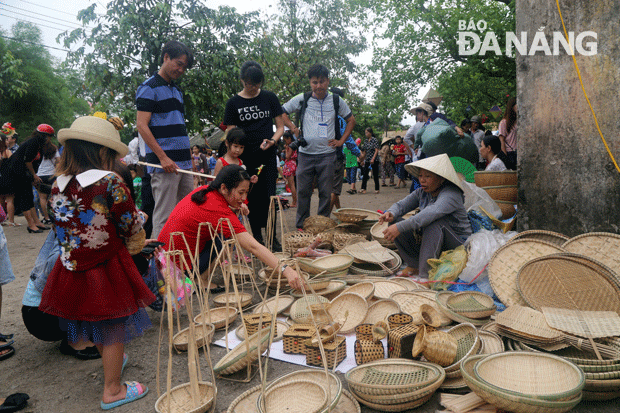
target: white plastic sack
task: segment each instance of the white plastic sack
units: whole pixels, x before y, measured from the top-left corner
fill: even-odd
[[[468,260],[465,268],[458,277],[462,280],[469,283],[480,273],[497,249],[506,243],[511,238],[517,234],[514,230],[503,234],[500,230],[490,231],[482,228],[481,230],[471,235],[464,244],[468,252]],[[486,294],[493,296],[494,294],[489,282],[487,269],[485,269],[475,281],[479,288]]]
[[[479,207],[481,206],[488,212],[498,219],[500,219],[502,215],[501,210],[497,204],[489,195],[485,190],[472,183],[462,180],[461,183],[464,191],[465,199],[464,206],[467,211],[474,209],[485,216],[484,212]]]

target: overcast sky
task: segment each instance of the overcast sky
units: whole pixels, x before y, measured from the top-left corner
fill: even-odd
[[[56,42],[56,37],[61,33],[67,30],[72,30],[82,26],[76,18],[78,12],[94,3],[96,6],[95,13],[104,14],[107,0],[0,0],[0,24],[5,36],[11,36],[11,28],[17,21],[21,20],[36,24],[41,29],[43,38],[42,42],[48,49],[52,55],[63,61],[66,56],[65,47]],[[245,12],[258,10],[273,13],[277,8],[278,0],[205,0],[206,4],[211,7],[216,7],[224,4],[234,7],[240,12]],[[372,52],[368,51],[354,60],[359,63],[368,64],[372,57]],[[411,118],[403,122],[411,123]],[[420,100],[426,91],[420,94]]]

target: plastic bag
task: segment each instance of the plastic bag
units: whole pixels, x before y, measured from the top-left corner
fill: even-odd
[[[482,228],[481,230],[471,235],[465,243],[468,254],[468,260],[466,265],[460,275],[460,279],[468,283],[472,282],[474,279],[479,288],[485,293],[492,296],[493,291],[488,280],[488,273],[485,267],[496,250],[507,242],[511,238],[517,234],[513,230],[505,233],[499,230],[490,231]]]
[[[165,301],[166,284],[170,283],[172,292],[176,298],[173,302],[173,310],[177,310],[177,304],[182,308],[185,304],[185,298],[189,296],[192,292],[192,282],[171,260],[167,259],[163,253],[153,254],[153,256],[149,261],[149,266],[148,271],[142,276],[146,284],[156,297],[156,301],[149,306],[154,310],[161,312]],[[176,285],[176,291],[172,289]]]
[[[464,246],[462,245],[452,250],[442,252],[439,259],[428,259],[427,262],[431,268],[429,271],[429,280],[436,281],[453,281],[457,279],[465,267],[468,260],[467,253]],[[431,284],[431,288],[434,290],[447,290],[448,284],[441,282],[436,282]]]
[[[499,219],[501,218],[502,214],[501,210],[497,204],[485,190],[473,184],[463,180],[461,181],[465,197],[464,207],[467,211],[474,210],[480,213],[484,214],[482,210],[478,207],[482,206],[484,209],[495,217]]]

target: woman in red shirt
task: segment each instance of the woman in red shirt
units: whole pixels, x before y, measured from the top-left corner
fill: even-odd
[[[399,180],[397,187],[399,189],[402,182],[404,188],[406,186],[405,180],[406,176],[406,172],[404,168],[405,162],[405,157],[408,153],[406,145],[404,145],[401,136],[396,136],[395,141],[395,145],[393,148],[393,154],[395,157],[395,163],[396,175],[398,176]]]
[[[192,254],[196,251],[196,246],[198,239],[199,223],[210,222],[216,229],[220,219],[225,218],[229,219],[234,232],[241,246],[256,256],[264,263],[272,268],[277,268],[278,258],[249,234],[239,220],[235,212],[240,209],[247,197],[250,181],[250,175],[239,165],[228,165],[221,169],[214,180],[207,186],[202,186],[193,191],[179,202],[168,219],[159,235],[158,240],[164,243],[164,248],[169,250],[171,242],[174,242],[174,247],[183,250],[187,263],[192,266],[189,252],[181,235],[170,235],[175,232],[182,232]],[[211,259],[211,248],[213,241],[207,229],[203,226],[201,232],[198,248],[199,254],[198,261],[199,271],[202,275],[208,269]],[[291,267],[283,266],[283,274],[293,288],[301,289],[302,280],[296,272]],[[231,229],[226,225],[221,225],[224,238],[232,238]]]

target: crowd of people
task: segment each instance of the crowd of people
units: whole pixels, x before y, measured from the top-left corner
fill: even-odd
[[[364,194],[372,175],[375,195],[385,186],[406,187],[408,178],[412,181],[410,193],[386,210],[379,221],[391,223],[383,234],[395,244],[406,265],[398,275],[428,278],[427,260],[463,243],[471,233],[461,183],[447,154],[424,153],[424,132],[443,122],[454,134],[476,146],[475,166],[481,170],[502,170],[516,166],[516,101],[509,102],[497,136],[485,130],[479,115],[456,126],[431,103],[422,103],[412,110],[417,120],[405,135],[381,142],[371,127],[366,127],[363,139],[351,136],[357,123],[341,89],[330,88],[329,69],[316,63],[307,72],[310,89],[281,104],[275,93],[262,89],[265,77],[261,66],[253,61],[244,62],[239,72],[241,90],[227,101],[222,125],[226,136],[218,151],[191,144],[185,125],[183,93],[175,82],[194,64],[191,49],[179,41],[170,41],[162,48],[160,69],[140,85],[136,92],[137,130],[128,146],[121,142],[117,123],[95,116],[82,116],[56,134],[60,148],[51,141],[56,133],[51,125],[41,124],[19,145],[12,125],[4,124],[0,141],[0,204],[5,202],[6,212],[0,207],[0,222],[16,227],[15,215],[23,212],[29,233],[41,233],[53,227],[39,253],[24,295],[22,313],[27,330],[42,341],[62,341],[61,351],[83,359],[103,358],[104,380],[101,408],[105,410],[145,397],[149,388],[138,382],[121,383],[121,375],[127,362],[124,345],[151,325],[145,309],[157,299],[143,280],[151,254],[187,243],[185,250],[186,261],[206,283],[216,252],[222,248],[221,239],[205,231],[198,237],[201,222],[217,227],[223,218],[231,224],[222,228],[223,238],[236,238],[241,246],[273,269],[279,265],[273,252],[282,249],[277,238],[265,239],[274,232],[267,228],[271,196],[276,195],[276,183],[281,175],[292,195],[298,229],[311,214],[310,203],[315,188],[319,194],[318,215],[329,216],[334,208],[340,208],[340,197],[344,181],[350,185],[349,194],[355,194],[359,170],[362,176],[359,193]],[[0,311],[3,285],[14,280],[4,233],[0,226]],[[0,334],[0,361],[15,353],[11,334]],[[304,281],[294,269],[283,264],[281,270],[290,285],[300,289]],[[42,218],[35,208],[32,186],[37,190]],[[418,207],[421,211],[408,219],[402,217]],[[213,293],[222,288],[209,285]],[[247,216],[249,227],[241,224]],[[199,252],[195,262],[190,255]]]

